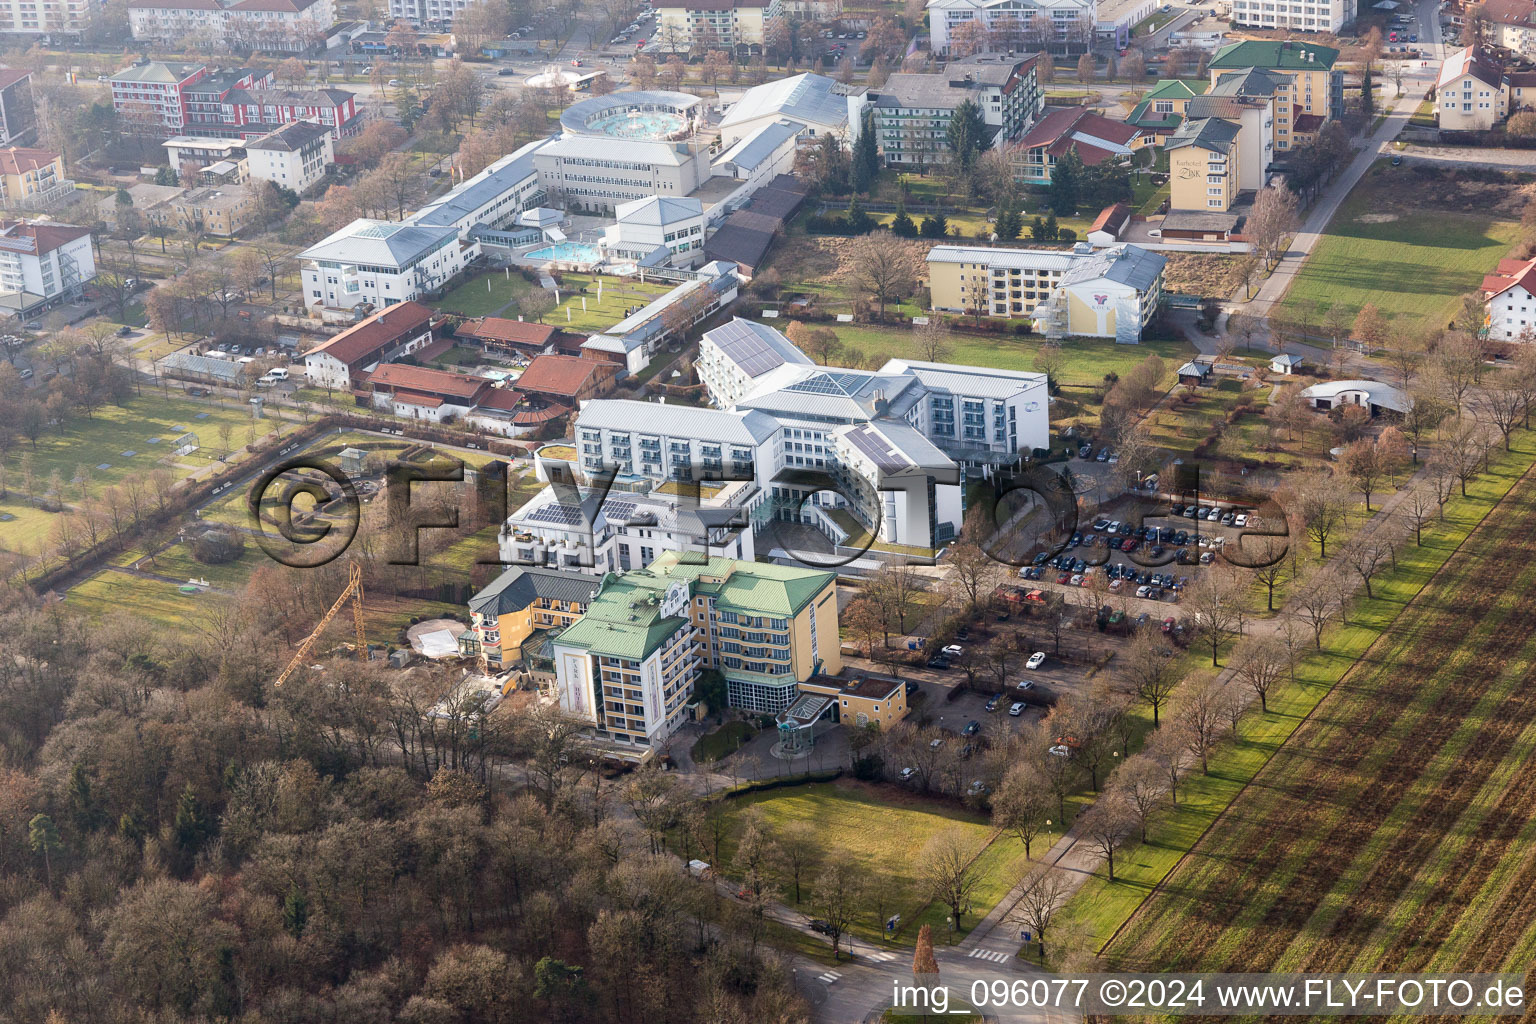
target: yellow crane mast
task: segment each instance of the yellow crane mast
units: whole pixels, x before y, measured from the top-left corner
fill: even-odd
[[[328,625],[348,599],[352,600],[358,659],[367,661],[368,651],[364,636],[362,605],[364,590],[360,566],[353,562],[350,568],[347,585],[313,631],[306,637],[293,657],[275,681],[274,686],[279,688],[307,657]]]

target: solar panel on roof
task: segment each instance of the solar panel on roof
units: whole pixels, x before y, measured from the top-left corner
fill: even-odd
[[[604,503],[603,510],[604,514],[610,518],[621,520],[627,520],[633,518],[637,506],[634,502],[616,501]]]
[[[582,522],[583,517],[578,507],[556,504],[551,504],[540,507],[529,513],[525,519],[532,521],[550,522],[559,525],[574,525]]]

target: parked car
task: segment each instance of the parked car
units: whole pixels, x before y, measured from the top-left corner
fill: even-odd
[[[1173,617],[1168,617],[1163,620],[1161,626],[1161,632],[1165,634],[1171,634],[1174,628],[1175,620]]]
[[[939,749],[943,744],[944,740],[940,737],[932,740],[930,744],[930,749]]]
[[[960,657],[963,653],[963,646],[952,644],[946,646],[941,649],[941,654],[950,657]]]
[[[1003,697],[999,694],[992,697],[985,703],[985,710],[988,712],[995,712],[999,707]]]
[[[808,922],[811,930],[820,934],[830,935],[832,931],[831,927],[826,921],[819,919],[813,919]]]
[[[903,781],[907,781],[913,778],[918,773],[914,767],[906,767],[901,770],[898,777]]]
[[[1044,663],[1046,659],[1046,653],[1038,651],[1032,654],[1026,663],[1026,668],[1030,670],[1038,670]]]
[[[1008,712],[1010,716],[1017,717],[1022,714],[1026,706],[1023,702],[1015,702],[1010,707]]]
[[[942,655],[936,655],[926,661],[926,667],[933,669],[946,670],[951,666],[950,660]]]
[[[962,730],[962,735],[970,736],[978,734],[981,727],[979,721],[975,720],[970,720]]]
[[[1021,693],[1027,692],[1035,687],[1035,681],[1028,679],[1023,679],[1018,682],[1015,688]]]

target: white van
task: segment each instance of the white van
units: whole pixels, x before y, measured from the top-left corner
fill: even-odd
[[[266,375],[275,381],[284,381],[288,379],[289,375],[289,371],[287,368],[280,367],[270,369]]]

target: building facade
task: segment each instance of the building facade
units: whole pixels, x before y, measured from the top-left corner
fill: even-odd
[[[924,167],[947,164],[953,156],[948,143],[948,130],[956,108],[968,99],[978,106],[992,135],[989,145],[998,145],[1027,131],[1044,109],[1044,95],[1037,78],[1037,57],[1015,58],[992,54],[951,62],[941,73],[901,73],[890,75],[885,84],[864,97],[873,114],[882,157],[888,166]]]
[[[75,192],[74,183],[66,178],[62,154],[46,150],[12,147],[0,149],[0,202],[13,209],[43,209]]]
[[[600,579],[591,575],[527,566],[516,566],[505,571],[491,584],[471,598],[469,606],[476,653],[485,669],[500,671],[522,660],[522,644],[536,633],[559,630],[576,622],[585,612],[600,588]]]
[[[323,180],[334,161],[333,136],[326,126],[308,122],[293,122],[266,135],[246,142],[244,146],[250,177],[269,182],[302,194]]]
[[[416,303],[407,301],[387,307],[325,341],[305,354],[305,376],[315,386],[338,390],[350,390],[361,385],[369,372],[380,364],[425,347],[432,339],[431,323],[433,311]]]
[[[299,254],[306,306],[312,310],[352,311],[361,306],[386,307],[392,304],[417,300],[443,288],[476,254],[475,248],[461,245],[456,227],[430,228],[406,222],[363,220],[356,221]]]
[[[1227,73],[1255,69],[1269,72],[1275,77],[1274,108],[1275,113],[1274,148],[1278,154],[1313,140],[1323,123],[1343,118],[1343,70],[1334,68],[1339,52],[1335,48],[1297,41],[1243,40],[1220,48],[1208,63],[1211,84],[1216,86]]]
[[[1223,212],[1230,210],[1238,198],[1241,160],[1240,125],[1220,118],[1192,118],[1185,121],[1164,146],[1169,157],[1171,193],[1170,208],[1178,210],[1205,210]]]
[[[933,53],[964,55],[986,50],[1017,51],[1058,48],[1073,52],[1086,52],[1094,42],[1096,21],[1094,0],[928,0],[927,7]]]
[[[657,20],[653,37],[658,49],[667,53],[679,53],[697,49],[734,49],[739,53],[761,53],[775,27],[783,18],[779,0],[682,0],[681,4],[669,0],[660,0],[655,7]]]
[[[1355,21],[1358,8],[1357,0],[1232,0],[1230,20],[1234,27],[1244,26],[1262,29],[1336,33],[1346,25]]]
[[[214,0],[130,0],[128,11],[130,33],[135,40],[198,45],[217,48],[235,47],[272,52],[300,52],[323,47],[326,35],[336,20],[333,0],[239,0],[226,6]]]
[[[0,145],[27,145],[36,141],[37,133],[36,107],[32,90],[31,70],[0,69]]]
[[[84,286],[96,276],[91,232],[87,228],[48,222],[0,221],[0,309],[22,316],[69,301],[77,300],[83,293]]]

